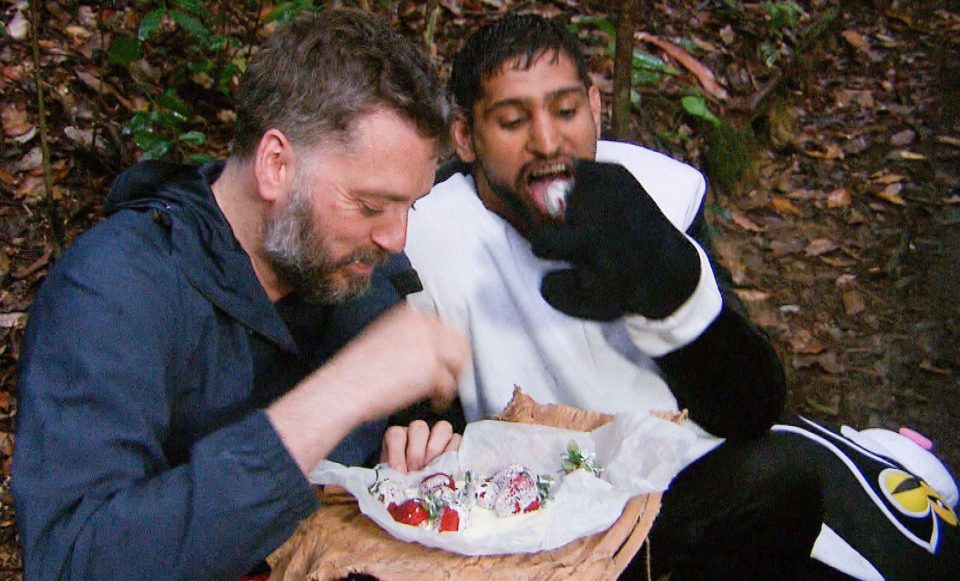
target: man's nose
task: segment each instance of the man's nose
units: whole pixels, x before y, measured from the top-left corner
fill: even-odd
[[[373,230],[371,234],[371,239],[377,246],[390,253],[398,253],[402,251],[405,245],[407,229],[407,211],[404,209],[403,211],[391,212],[384,218],[383,223],[377,225]]]
[[[530,128],[529,150],[534,153],[547,157],[553,156],[558,153],[561,141],[561,137],[556,125],[549,115],[545,114],[536,114],[533,118]]]

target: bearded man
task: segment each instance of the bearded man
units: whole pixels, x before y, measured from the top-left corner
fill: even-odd
[[[837,575],[821,563],[858,578],[953,578],[959,566],[956,484],[935,457],[891,432],[838,431],[802,418],[779,421],[786,397],[781,363],[763,334],[751,323],[732,290],[728,275],[712,259],[703,212],[706,184],[698,170],[655,151],[630,144],[600,140],[601,102],[577,41],[561,24],[532,14],[512,14],[475,32],[455,57],[450,82],[456,105],[452,131],[460,164],[447,169],[429,197],[412,216],[407,251],[425,287],[410,301],[439,314],[469,334],[473,356],[458,391],[466,420],[473,421],[503,410],[517,385],[539,402],[565,404],[613,414],[689,410],[691,446],[672,459],[678,472],[664,494],[662,507],[651,532],[652,572],[675,579],[791,579],[814,574]],[[647,567],[638,563],[623,578],[643,578]],[[902,453],[877,444],[877,438],[900,445]]]
[[[432,317],[397,304],[406,290],[404,247],[408,209],[429,191],[447,130],[445,96],[429,65],[410,42],[373,17],[356,11],[330,11],[298,20],[278,30],[255,55],[239,88],[235,139],[228,160],[192,167],[144,161],[118,177],[107,200],[107,219],[77,240],[51,271],[33,304],[21,356],[19,425],[13,475],[27,579],[235,579],[263,560],[318,506],[305,474],[324,457],[355,464],[376,455],[386,416],[425,398],[441,404],[452,397],[467,350],[465,339]],[[419,423],[406,452],[413,468],[457,442],[447,424],[429,431]]]

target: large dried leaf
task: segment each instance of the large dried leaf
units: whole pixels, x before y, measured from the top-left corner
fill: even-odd
[[[819,256],[833,251],[839,248],[838,244],[828,238],[818,238],[811,241],[806,247],[805,251],[808,256]]]
[[[800,210],[787,198],[779,196],[774,196],[771,201],[771,204],[777,213],[785,216],[787,215],[800,216],[801,214]]]
[[[907,202],[899,195],[903,187],[901,183],[891,183],[887,185],[881,191],[872,190],[871,194],[878,198],[896,205],[905,206]]]
[[[832,209],[849,206],[852,200],[849,190],[845,188],[839,188],[830,192],[827,196],[827,206]]]

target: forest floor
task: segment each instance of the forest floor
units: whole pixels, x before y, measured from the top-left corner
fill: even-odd
[[[960,131],[960,2],[862,1],[838,3],[821,0],[767,3],[803,8],[787,27],[760,2],[662,1],[637,3],[636,30],[676,41],[700,67],[685,65],[648,38],[638,38],[635,47],[663,59],[673,70],[639,86],[628,139],[663,151],[706,171],[712,184],[708,214],[720,259],[732,272],[738,292],[757,323],[769,334],[789,374],[789,410],[835,424],[896,429],[906,426],[926,435],[954,474],[960,469]],[[30,33],[27,1],[0,1],[5,34],[0,35],[0,86],[3,132],[0,154],[0,567],[0,580],[21,578],[21,562],[9,481],[17,408],[16,367],[23,330],[34,294],[57,255],[49,208],[57,207],[67,242],[100,218],[102,198],[115,174],[141,155],[123,131],[132,116],[171,83],[184,45],[183,21],[162,20],[153,51],[126,68],[104,62],[112,38],[134,34],[144,17],[130,2],[115,2],[101,11],[98,3],[46,1],[36,46]],[[513,2],[509,0],[441,0],[438,29],[430,45],[443,72],[462,38],[478,25],[511,9],[524,8],[573,21],[588,48],[592,72],[609,112],[613,66],[606,48],[609,34],[585,16],[607,17],[603,2]],[[191,83],[176,85],[192,108],[183,128],[202,128],[206,141],[180,143],[185,152],[224,155],[229,140],[230,102],[196,75]],[[395,7],[392,17],[403,32],[420,39],[424,26],[421,2],[374,2]],[[709,94],[707,106],[724,121],[721,132],[685,112],[680,102],[693,88]],[[266,33],[260,16],[231,7],[225,11],[253,39]],[[46,96],[46,125],[39,123],[33,49],[36,48]],[[41,139],[48,138],[53,205],[46,205]],[[707,90],[704,71],[711,72],[728,97]],[[737,151],[752,160],[738,173]],[[206,2],[214,16],[228,2]]]

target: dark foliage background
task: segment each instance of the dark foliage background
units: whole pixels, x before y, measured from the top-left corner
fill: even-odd
[[[791,411],[861,428],[909,426],[928,435],[955,472],[960,468],[960,315],[960,117],[959,2],[660,0],[633,3],[632,104],[617,136],[659,149],[707,171],[711,184],[709,216],[721,256],[754,318],[770,334],[788,369]],[[60,251],[101,216],[102,198],[116,173],[141,158],[156,157],[193,162],[226,155],[230,136],[232,90],[256,44],[286,19],[326,3],[307,0],[269,3],[208,0],[148,0],[103,2],[2,0],[0,48],[0,370],[0,579],[19,579],[21,566],[9,480],[17,409],[16,366],[24,324],[35,291]],[[458,44],[473,28],[510,10],[532,10],[568,22],[586,44],[594,80],[604,93],[605,119],[611,116],[617,15],[607,2],[483,0],[341,2],[382,14],[427,49],[445,74]]]

